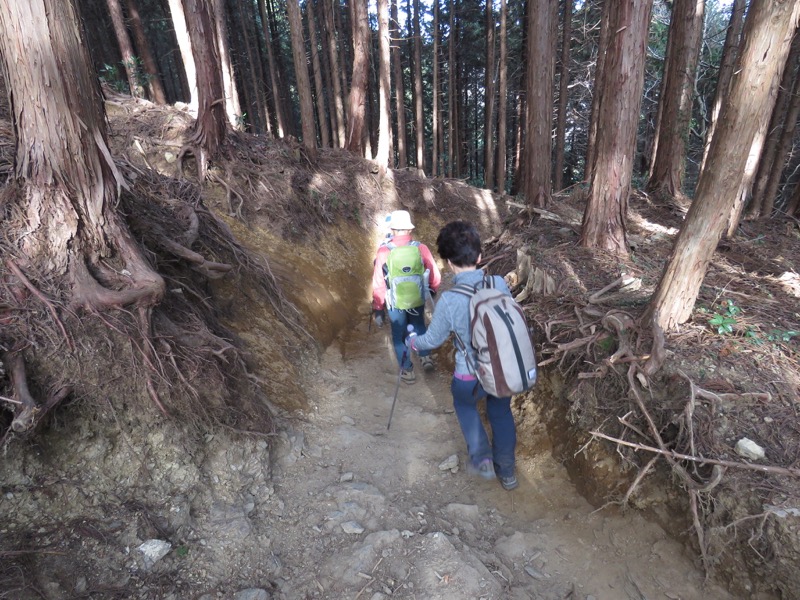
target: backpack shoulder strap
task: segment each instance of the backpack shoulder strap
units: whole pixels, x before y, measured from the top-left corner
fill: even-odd
[[[449,291],[461,294],[466,296],[470,298],[477,292],[477,288],[466,284],[460,284],[453,287],[448,290]]]

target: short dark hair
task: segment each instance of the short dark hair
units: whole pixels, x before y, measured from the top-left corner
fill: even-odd
[[[465,221],[454,221],[447,224],[441,229],[437,238],[438,253],[443,259],[448,260],[453,264],[460,267],[472,266],[476,265],[481,254],[481,243],[480,236],[475,226]]]

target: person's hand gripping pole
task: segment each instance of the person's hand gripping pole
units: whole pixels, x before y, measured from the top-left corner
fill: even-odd
[[[410,324],[406,327],[409,334],[406,338],[405,343],[405,347],[400,364],[398,375],[397,379],[387,427],[387,432],[390,428],[393,414],[398,394],[404,364],[409,352],[410,342],[411,338],[416,336],[413,325]]]

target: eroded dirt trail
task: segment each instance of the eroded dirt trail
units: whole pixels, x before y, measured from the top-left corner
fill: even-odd
[[[311,397],[316,400],[311,416],[283,440],[275,468],[273,553],[282,566],[275,596],[284,599],[316,598],[506,599],[541,598],[614,599],[723,599],[731,597],[716,585],[703,585],[703,575],[684,547],[633,511],[622,516],[613,509],[598,511],[576,493],[564,470],[551,456],[518,457],[519,488],[509,494],[496,483],[469,477],[462,468],[455,472],[440,470],[439,465],[454,453],[463,467],[466,451],[451,404],[447,373],[419,374],[416,385],[401,385],[390,432],[386,429],[397,373],[389,344],[388,328],[368,332],[366,317],[348,340],[332,345],[324,355]]]

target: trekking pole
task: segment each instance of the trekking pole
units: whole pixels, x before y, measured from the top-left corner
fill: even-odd
[[[404,351],[402,357],[397,379],[392,403],[389,418],[387,425],[387,432],[390,428],[390,427],[395,406],[398,395],[402,372],[403,368],[407,355],[408,351],[408,347],[406,346]],[[410,324],[407,327],[407,331],[410,333],[414,331],[414,326]]]

